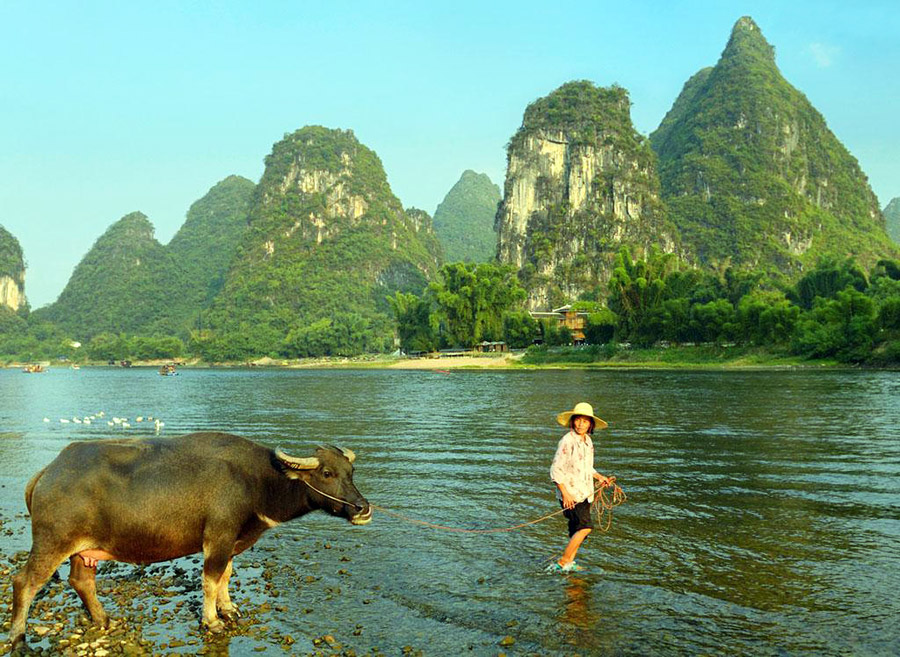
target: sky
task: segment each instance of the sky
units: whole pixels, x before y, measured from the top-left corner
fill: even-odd
[[[0,0],[0,223],[20,241],[26,258],[26,294],[33,310],[56,300],[77,264],[108,227],[133,210],[148,215],[159,241],[166,244],[184,222],[186,211],[217,182],[234,173],[258,182],[272,144],[306,124],[349,129],[381,158],[393,191],[403,203],[432,213],[466,168],[485,173],[503,189],[507,142],[520,125],[525,106],[570,80],[585,79],[605,87],[615,82],[630,91],[633,125],[646,136],[659,125],[690,75],[717,62],[738,17],[750,15],[776,50],[776,62],[787,80],[805,94],[861,165],[883,207],[900,193],[900,38],[900,9],[895,0],[756,0],[645,0],[577,2],[465,2],[263,1],[43,2]]]

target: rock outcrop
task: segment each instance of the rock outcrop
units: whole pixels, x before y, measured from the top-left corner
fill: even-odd
[[[495,258],[497,247],[497,235],[494,229],[494,220],[501,197],[500,190],[485,173],[480,174],[467,169],[437,207],[434,216],[434,230],[444,250],[445,257],[448,262],[466,261],[471,262],[487,262]]]
[[[666,251],[676,251],[676,240],[666,221],[653,154],[648,141],[636,132],[631,122],[629,96],[621,87],[599,88],[586,81],[568,83],[526,108],[522,126],[510,141],[504,195],[496,217],[499,262],[518,266],[522,283],[528,293],[528,304],[532,309],[561,305],[589,291],[604,291],[617,253],[625,245],[641,250],[656,246]]]
[[[17,311],[25,305],[25,269],[22,249],[15,237],[0,225],[0,307],[6,307],[13,311]]]
[[[854,256],[866,268],[878,259],[896,252],[888,240],[878,202],[856,160],[837,139],[807,98],[783,78],[775,63],[774,50],[751,17],[738,20],[716,67],[703,69],[690,79],[650,141],[658,155],[662,190],[671,221],[677,226],[686,251],[697,263],[717,268],[732,266],[765,270],[794,277],[824,254]]]

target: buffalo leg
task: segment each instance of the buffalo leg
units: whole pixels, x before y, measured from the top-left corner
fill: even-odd
[[[102,627],[108,626],[108,617],[97,596],[96,589],[96,568],[87,566],[83,558],[79,555],[73,555],[70,559],[70,573],[68,581],[79,596],[95,624]]]
[[[211,632],[220,632],[224,627],[224,622],[218,617],[216,606],[220,585],[230,565],[233,543],[224,545],[220,544],[204,546],[204,560],[202,581],[203,595],[203,622]]]
[[[13,603],[10,636],[11,649],[15,649],[25,641],[25,634],[28,611],[35,596],[64,560],[65,556],[52,556],[38,552],[33,549],[25,565],[13,578]]]
[[[229,560],[225,570],[218,584],[217,591],[216,602],[218,609],[226,620],[230,621],[236,619],[240,615],[230,599],[229,590],[229,581],[233,571],[233,560]]]

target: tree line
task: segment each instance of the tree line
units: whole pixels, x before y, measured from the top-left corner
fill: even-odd
[[[885,365],[900,363],[900,262],[883,259],[867,272],[851,258],[824,257],[792,285],[758,272],[730,269],[717,273],[688,266],[672,254],[653,251],[638,258],[626,247],[619,252],[609,283],[583,294],[571,307],[585,316],[585,342],[592,345],[627,345],[647,348],[654,345],[727,344],[751,345],[814,359],[827,358],[846,363]],[[65,359],[86,361],[170,359],[196,356],[210,362],[238,361],[265,355],[287,358],[342,356],[391,352],[397,346],[390,333],[395,334],[401,350],[411,354],[453,347],[471,348],[483,341],[504,341],[511,349],[571,344],[573,335],[556,320],[537,320],[526,309],[526,294],[512,265],[457,263],[444,264],[437,276],[419,294],[398,291],[384,299],[387,315],[371,317],[347,311],[292,330],[285,336],[269,336],[267,351],[260,353],[250,325],[236,335],[217,333],[197,327],[186,340],[168,335],[145,336],[102,332],[80,346],[56,324],[29,316],[27,308],[17,313],[0,308],[0,358],[8,361]]]

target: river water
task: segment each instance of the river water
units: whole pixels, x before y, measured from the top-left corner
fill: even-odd
[[[155,433],[151,422],[136,423],[137,416],[160,418],[162,436],[209,429],[226,430],[302,455],[310,445],[325,442],[353,448],[357,455],[355,483],[371,503],[432,523],[465,528],[505,528],[557,510],[547,471],[562,430],[554,415],[586,399],[611,426],[595,435],[597,470],[617,477],[629,500],[617,510],[609,533],[591,535],[578,557],[586,569],[575,575],[545,574],[542,568],[566,544],[565,522],[558,516],[519,531],[486,535],[445,532],[377,513],[372,524],[360,528],[320,513],[270,530],[253,550],[235,559],[235,577],[264,555],[278,603],[264,609],[265,625],[292,636],[294,654],[314,651],[313,639],[330,633],[344,649],[400,654],[406,645],[427,655],[483,654],[600,655],[900,655],[900,375],[886,372],[662,372],[568,371],[182,370],[177,377],[160,377],[154,369],[60,368],[34,375],[0,370],[0,510],[8,528],[0,543],[6,553],[30,547],[21,492],[28,478],[71,440]],[[165,629],[174,638],[196,635],[194,612],[186,607]],[[233,652],[286,653],[278,643],[246,638],[231,645]],[[255,603],[267,593],[245,585],[234,598]],[[102,412],[106,417],[89,425],[59,422]],[[129,430],[106,424],[113,416],[129,418]],[[196,611],[200,590],[186,593]]]

